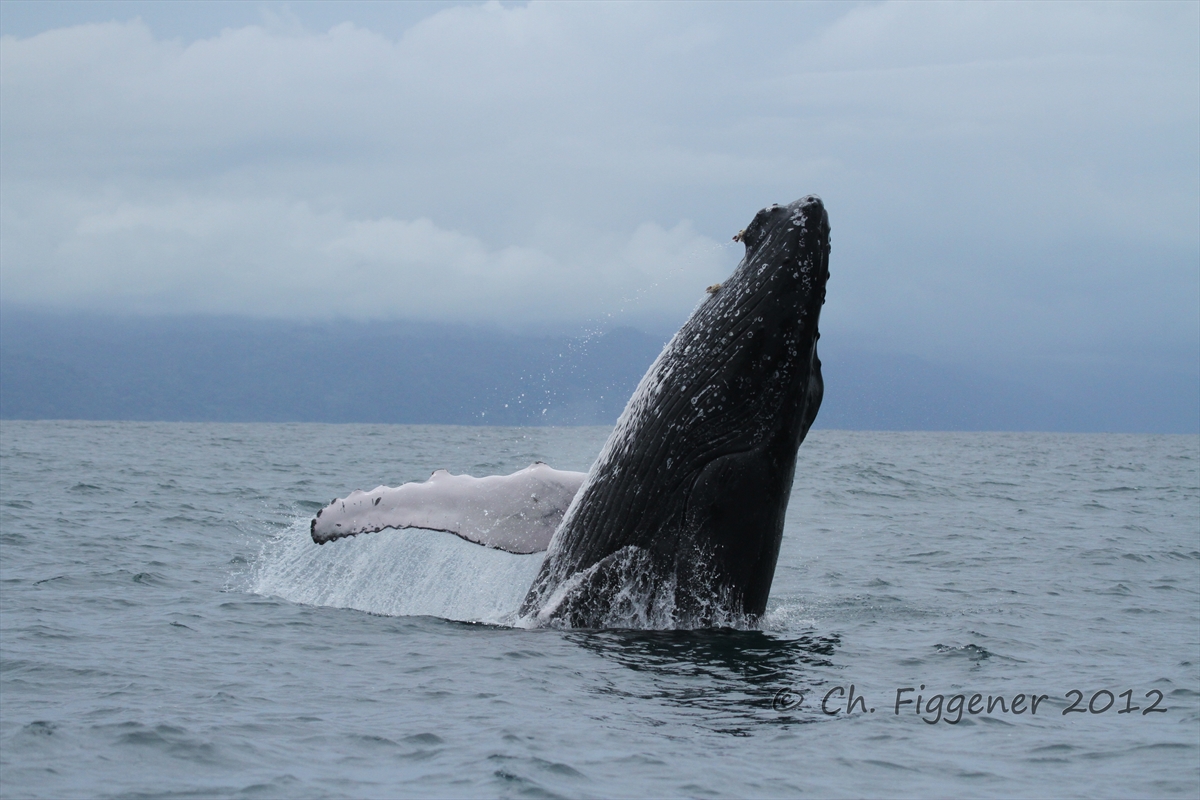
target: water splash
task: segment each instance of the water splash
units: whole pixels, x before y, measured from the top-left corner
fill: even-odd
[[[689,577],[681,578],[675,571],[658,569],[649,553],[641,547],[627,546],[562,581],[548,597],[534,619],[522,619],[521,624],[570,628],[578,610],[584,619],[597,620],[597,627],[604,629],[670,630],[721,629],[753,630],[759,628],[759,620],[742,612],[740,600],[728,591],[717,587],[715,578],[707,578],[703,567],[689,571]]]
[[[264,544],[247,574],[246,591],[311,606],[352,609],[385,616],[433,616],[445,619],[519,627],[570,626],[560,620],[518,618],[517,610],[539,570],[544,554],[518,555],[475,545],[447,533],[415,529],[391,530],[319,546],[311,541],[307,518],[297,519],[284,531]],[[623,553],[614,575],[620,585],[603,620],[603,628],[657,630],[712,628],[756,629],[761,623],[730,609],[734,605],[715,597],[705,607],[684,612],[676,607],[677,585],[673,576],[657,579],[640,552]],[[592,574],[586,570],[563,587],[563,596]],[[556,607],[563,597],[550,604]]]
[[[320,546],[313,544],[308,531],[308,518],[294,520],[287,530],[264,545],[250,573],[248,591],[306,605],[352,609],[388,616],[434,616],[446,619],[505,625],[515,622],[516,611],[541,564],[543,554],[517,555],[475,545],[446,533],[413,529],[391,530]]]

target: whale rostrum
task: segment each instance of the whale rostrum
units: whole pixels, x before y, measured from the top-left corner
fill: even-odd
[[[828,218],[820,198],[808,196],[789,204],[764,207],[735,238],[746,246],[745,256],[729,278],[714,286],[644,375],[589,473],[560,472],[540,463],[509,476],[476,479],[440,471],[425,482],[355,493],[324,508],[310,526],[317,543],[389,527],[425,527],[449,531],[474,542],[515,552],[548,551],[518,613],[531,623],[584,627],[692,627],[730,624],[762,615],[769,597],[800,446],[818,412],[824,389],[817,351],[819,313],[824,302],[830,247]]]

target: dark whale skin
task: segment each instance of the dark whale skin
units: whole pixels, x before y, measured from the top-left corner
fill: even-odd
[[[830,243],[828,218],[820,198],[811,195],[787,205],[762,209],[740,235],[747,252],[732,276],[698,307],[647,372],[550,543],[548,554],[522,605],[520,615],[536,623],[577,627],[703,627],[756,618],[764,612],[772,584],[799,447],[817,415],[824,390],[816,348],[819,314],[825,298]]]

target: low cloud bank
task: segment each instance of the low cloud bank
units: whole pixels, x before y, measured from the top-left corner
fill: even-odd
[[[368,6],[304,4],[249,25],[240,6],[231,23],[163,34],[152,5],[145,17],[60,26],[0,40],[0,300],[32,306],[142,313],[229,313],[263,317],[393,319],[568,325],[630,313],[675,324],[738,260],[728,238],[764,205],[821,193],[833,221],[833,278],[823,322],[834,330],[927,358],[1098,358],[1134,339],[1142,352],[1200,351],[1200,146],[1200,8],[1195,4],[534,4],[462,6],[405,13],[408,23],[389,29]],[[219,16],[221,3],[191,10]]]

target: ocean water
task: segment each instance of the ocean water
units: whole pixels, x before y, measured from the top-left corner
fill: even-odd
[[[563,469],[586,470],[608,432],[602,428],[519,429],[406,426],[5,422],[0,430],[0,796],[18,797],[912,797],[1196,797],[1200,790],[1200,437],[1190,436],[813,432],[802,448],[769,612],[757,627],[711,631],[531,630],[509,625],[540,558],[488,551],[439,532],[387,532],[317,547],[308,540],[307,519],[324,503],[353,489],[425,479],[436,467],[478,475],[511,472],[539,459]]]

